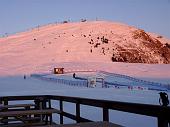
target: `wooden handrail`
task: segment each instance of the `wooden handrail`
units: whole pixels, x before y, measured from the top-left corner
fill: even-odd
[[[81,105],[86,105],[90,106],[99,107],[103,109],[103,121],[109,121],[109,109],[115,110],[132,113],[149,116],[156,117],[157,117],[158,121],[158,127],[168,127],[168,122],[170,122],[170,107],[165,107],[157,105],[145,104],[133,103],[125,102],[113,101],[105,100],[93,99],[78,97],[61,96],[53,95],[37,95],[33,96],[10,96],[0,97],[0,102],[3,102],[6,106],[8,103],[8,101],[25,100],[33,100],[38,97],[42,97],[44,99],[54,100],[59,101],[60,109],[61,113],[60,114],[60,124],[63,124],[63,116],[68,117],[77,121],[78,122],[83,122],[92,121],[81,117],[80,111]],[[64,101],[67,102],[75,103],[76,105],[76,115],[71,114],[63,111],[63,103]]]

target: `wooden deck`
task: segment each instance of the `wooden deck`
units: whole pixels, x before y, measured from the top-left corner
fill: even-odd
[[[44,121],[43,119],[43,115],[45,115],[45,124],[47,125],[49,123],[51,126],[52,122],[52,114],[55,113],[62,113],[59,110],[55,109],[43,109],[39,110],[20,110],[10,111],[6,111],[0,112],[0,118],[3,118],[1,119],[0,119],[0,123],[2,122],[2,125],[0,124],[0,126],[3,126],[5,127],[6,125],[10,120],[10,119],[7,118],[9,117],[13,117],[16,119],[11,119],[11,120],[18,121],[18,120],[23,122],[25,124],[15,124],[17,125],[10,123],[8,127],[12,127],[29,126],[30,124],[32,125],[37,123],[36,121],[38,120],[38,124],[39,122],[41,126],[42,125],[44,124],[42,122]],[[31,117],[31,115],[40,115],[40,117]],[[2,119],[4,118],[6,117],[6,119]],[[3,122],[4,120],[4,124]]]
[[[100,100],[87,98],[75,97],[64,96],[50,95],[30,95],[28,96],[6,96],[0,97],[0,127],[11,127],[15,122],[15,127],[25,126],[29,127],[34,125],[42,127],[121,127],[120,125],[112,124],[114,123],[102,122],[94,122],[90,119],[85,118],[81,116],[81,111],[82,105],[84,105],[101,108],[102,109],[102,113],[100,114],[102,118],[102,121],[109,121],[110,111],[108,110],[114,110],[131,113],[153,117],[157,118],[157,123],[158,127],[169,127],[170,119],[170,107],[154,105],[123,102],[104,100]],[[74,114],[67,112],[64,110],[65,102],[74,104],[75,105],[73,109],[72,110],[76,112]],[[10,105],[12,101],[17,102],[25,103],[26,99],[27,100],[34,102],[33,105],[28,104]],[[64,124],[64,117],[69,118],[75,121],[77,123],[73,124]],[[58,114],[60,119],[58,120],[52,120],[53,114],[54,113]],[[55,105],[51,105],[51,100],[52,102],[56,101]],[[53,111],[50,109],[55,109],[57,108],[58,110]],[[13,119],[18,121],[13,121]],[[55,125],[56,123],[60,125]],[[92,123],[87,123],[87,122],[91,122]]]
[[[104,122],[106,121],[102,122],[90,122],[82,123],[70,124],[56,125],[47,125],[45,126],[46,125],[42,126],[35,126],[38,127],[124,127],[122,126],[108,122]]]
[[[40,114],[39,115],[45,114],[43,115],[55,113],[60,113],[60,111],[56,109],[44,109],[42,110],[30,110],[18,111],[14,111],[0,112],[0,116],[3,117],[8,117],[19,116],[23,115],[21,116],[26,115],[32,115],[32,114],[36,115]]]

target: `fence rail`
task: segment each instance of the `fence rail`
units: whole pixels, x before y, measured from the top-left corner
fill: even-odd
[[[166,91],[170,90],[170,85],[168,84],[164,84],[155,82],[147,81],[140,79],[132,77],[125,75],[113,73],[102,71],[97,71],[98,72],[106,75],[115,77],[120,78],[126,79],[133,82],[133,83],[129,84],[124,83],[120,82],[112,82],[104,81],[105,87],[123,88],[129,89],[133,89],[148,90]],[[88,87],[87,80],[87,78],[77,77],[75,78],[83,81],[75,81],[67,79],[62,79],[56,78],[44,77],[48,74],[32,74],[31,77],[32,77],[43,80],[48,81],[54,82],[67,85],[76,86],[84,87]],[[139,85],[135,85],[133,84],[134,83],[135,83]],[[103,83],[100,81],[96,81],[101,83]],[[77,71],[80,72],[80,71],[81,70]],[[86,71],[89,72],[91,72],[90,71]],[[95,72],[95,71],[91,71],[93,72]]]
[[[82,122],[86,122],[93,121],[82,117],[81,116],[80,112],[81,106],[82,105],[86,105],[91,106],[98,107],[103,109],[103,114],[102,112],[103,117],[103,121],[109,121],[109,109],[132,113],[149,116],[156,117],[157,117],[158,121],[158,127],[168,127],[168,123],[170,122],[170,107],[166,107],[155,105],[146,104],[142,104],[123,102],[114,101],[104,100],[92,99],[76,97],[63,96],[49,95],[38,95],[34,96],[10,96],[0,97],[0,103],[3,103],[4,105],[8,105],[9,101],[13,101],[30,100],[34,100],[37,98],[41,98],[50,100],[59,101],[59,110],[61,111],[60,118],[60,124],[63,124],[63,118],[64,116],[74,120],[76,120],[77,123]],[[76,115],[68,113],[63,110],[64,103],[62,102],[68,102],[75,103],[76,105]]]
[[[135,78],[127,75],[112,73],[104,71],[98,71],[101,73],[115,77],[120,78],[122,78],[132,81],[145,84],[145,85],[149,85],[157,87],[158,86],[166,87],[168,89],[169,88],[168,85],[170,84],[157,83],[159,82],[146,81],[141,79]]]
[[[63,79],[52,78],[48,77],[44,77],[43,75],[33,74],[30,76],[32,77],[46,81],[49,81],[61,84],[69,85],[74,86],[87,87],[87,80],[81,81],[75,81]]]

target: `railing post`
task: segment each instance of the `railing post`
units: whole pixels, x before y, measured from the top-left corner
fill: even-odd
[[[61,98],[60,97],[60,102],[59,100],[60,106],[60,111],[63,112],[63,102]],[[60,124],[63,124],[63,114],[61,112],[60,117]]]
[[[168,121],[166,120],[162,117],[158,117],[158,127],[168,127]]]
[[[48,98],[48,108],[51,109],[51,98]],[[50,125],[51,125],[53,120],[52,113],[49,115],[50,119]],[[48,117],[46,115],[46,121],[48,121]]]
[[[4,105],[8,105],[8,98],[4,98]]]
[[[48,108],[51,109],[51,99],[48,99]]]
[[[0,100],[0,105],[3,104],[3,101],[1,97]]]
[[[8,98],[4,98],[4,105],[8,105]],[[7,121],[3,124],[8,125],[8,121],[8,117],[4,117],[5,121],[6,119]],[[4,111],[7,111],[9,109],[4,109]]]
[[[109,110],[107,108],[103,107],[103,121],[109,121]]]
[[[76,119],[77,123],[80,123],[80,105],[77,101],[76,103]]]

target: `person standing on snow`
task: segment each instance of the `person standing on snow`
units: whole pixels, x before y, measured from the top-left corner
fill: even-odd
[[[160,95],[159,101],[160,105],[164,106],[168,106],[169,103],[168,94],[164,92],[161,92],[159,93]]]
[[[73,78],[75,78],[75,73],[73,73]]]

